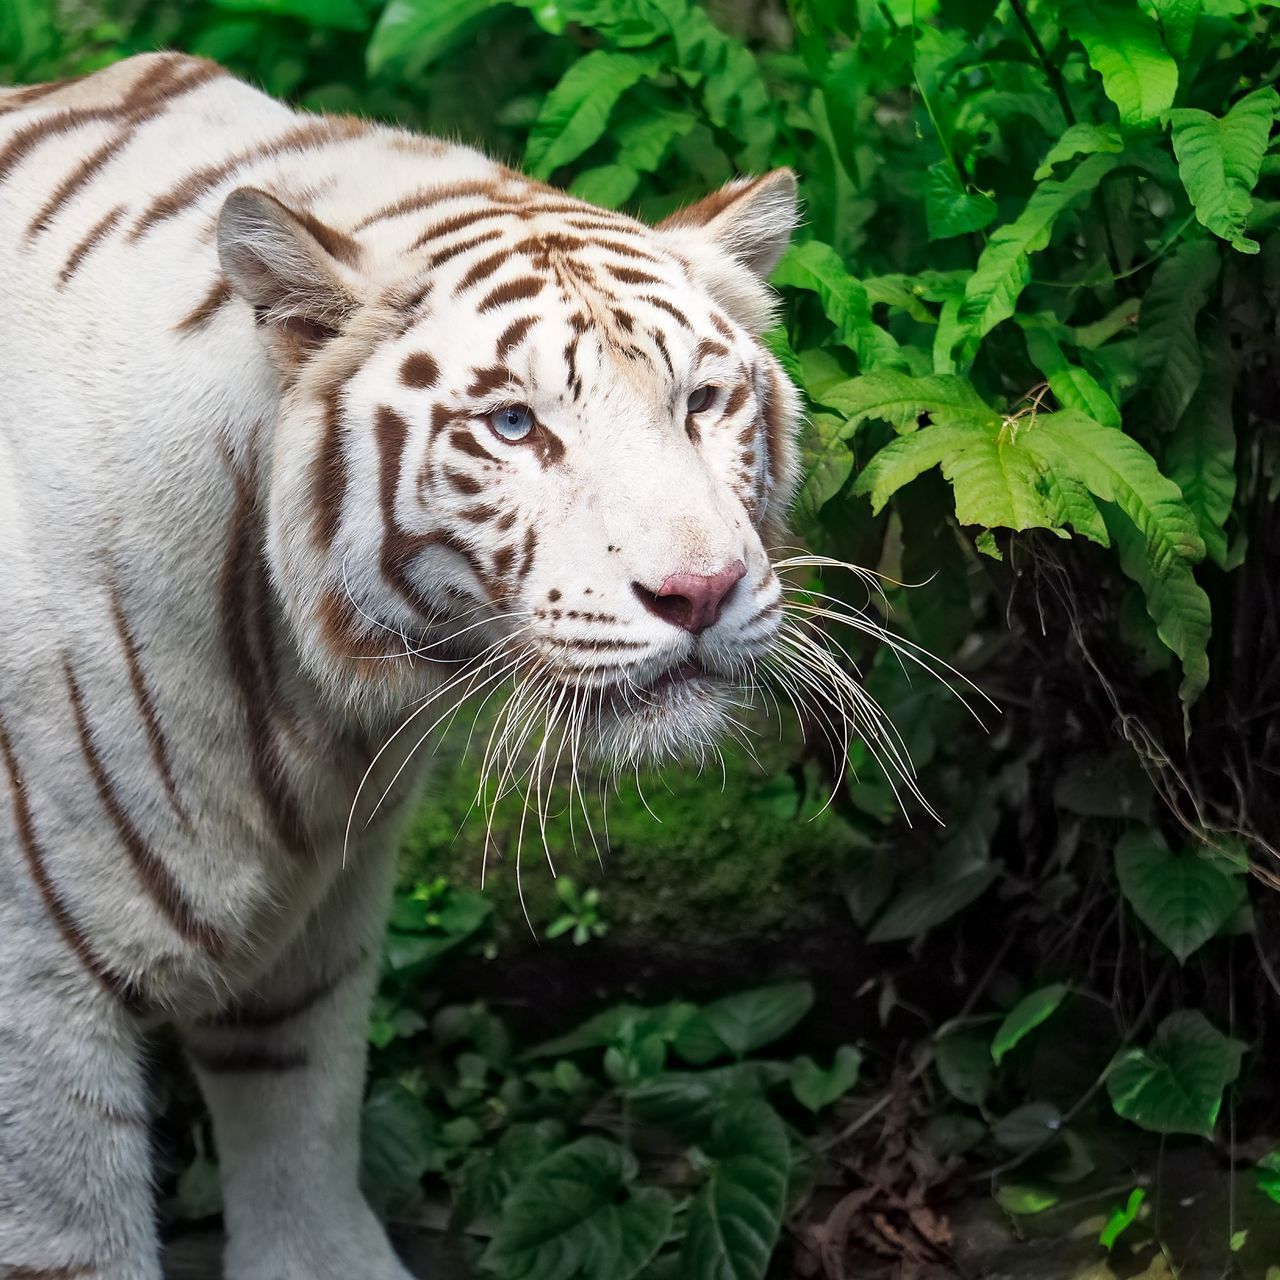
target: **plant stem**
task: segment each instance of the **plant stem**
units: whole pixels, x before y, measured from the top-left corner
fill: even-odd
[[[1022,0],[1010,0],[1011,6],[1043,68],[1059,101],[1068,125],[1074,125],[1076,120],[1060,70],[1053,65],[1045,48],[1034,28]]]

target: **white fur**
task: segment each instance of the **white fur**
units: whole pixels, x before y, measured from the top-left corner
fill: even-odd
[[[41,95],[0,94],[0,606],[0,724],[9,755],[0,762],[0,1272],[153,1280],[159,1275],[147,1159],[142,1037],[160,1019],[182,1027],[213,1113],[226,1193],[231,1280],[404,1280],[355,1183],[366,1013],[392,871],[397,820],[420,772],[401,768],[419,734],[401,733],[377,760],[364,795],[377,797],[398,776],[385,810],[346,847],[348,812],[368,762],[407,713],[483,653],[524,646],[552,676],[597,641],[620,642],[633,687],[696,655],[712,675],[746,666],[768,647],[772,623],[753,622],[779,593],[758,529],[779,529],[793,480],[794,393],[754,337],[769,311],[762,280],[794,221],[794,180],[767,177],[700,227],[696,211],[667,230],[626,229],[654,260],[638,260],[692,321],[668,340],[675,381],[666,379],[648,337],[645,360],[622,359],[592,321],[576,355],[582,395],[568,396],[562,364],[574,310],[603,306],[597,293],[477,310],[478,291],[450,300],[476,260],[521,236],[564,231],[565,214],[535,212],[491,243],[428,270],[422,227],[484,206],[491,196],[461,195],[423,212],[356,229],[378,209],[421,189],[476,179],[526,203],[558,199],[474,152],[374,126],[224,166],[309,120],[229,77],[207,77],[142,124],[86,114],[67,132],[47,132],[63,113],[113,106],[148,85],[201,72],[198,61],[152,54]],[[527,398],[565,447],[558,465],[486,437],[497,464],[477,463],[430,427],[433,403],[478,420],[465,386],[508,324],[533,306],[539,324],[510,357]],[[613,706],[600,725],[601,751],[631,757],[695,750],[720,726],[725,692],[713,677],[671,695]],[[391,507],[416,549],[404,581],[468,631],[443,664],[410,661],[406,647],[441,644],[443,633],[388,585],[383,559],[386,459],[372,425],[387,407],[405,424]],[[748,574],[718,624],[696,638],[645,611],[630,587],[680,573],[709,574],[738,558]],[[733,426],[687,437],[681,408],[702,339],[728,352],[704,357],[698,380],[752,380]],[[459,512],[489,499],[537,538],[536,560],[498,608],[476,574],[501,577],[503,536]],[[316,465],[325,429],[325,389],[341,385],[339,435],[346,479],[331,545],[318,547]],[[33,219],[68,175],[126,127],[135,131],[33,234]],[[194,943],[142,882],[151,873],[179,886],[189,917],[218,934],[220,949]],[[739,439],[770,396],[783,427],[771,465]],[[196,199],[131,236],[148,209],[192,174],[204,183]],[[357,239],[351,263],[327,254],[288,209]],[[325,608],[350,595],[360,655],[325,632]],[[270,786],[288,794],[309,835],[305,849],[289,852]],[[406,356],[426,350],[441,368],[439,386],[423,391],[400,377]],[[667,320],[632,286],[609,286],[647,330]],[[199,323],[184,323],[222,274],[238,293]],[[463,502],[446,475],[469,469],[485,488]],[[68,275],[78,247],[119,206],[122,212]],[[111,982],[145,994],[142,1013],[125,1008]],[[604,666],[572,670],[586,687],[609,683]],[[405,299],[430,279],[428,305],[410,316]],[[515,253],[488,285],[528,272]],[[582,250],[603,279],[608,251]],[[711,323],[727,311],[731,340]]]

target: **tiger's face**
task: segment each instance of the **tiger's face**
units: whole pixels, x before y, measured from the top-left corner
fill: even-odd
[[[427,697],[445,710],[461,697],[515,686],[536,737],[555,719],[575,750],[627,764],[702,751],[722,735],[735,696],[775,641],[781,591],[767,548],[779,539],[794,479],[795,391],[757,337],[770,312],[764,278],[787,242],[796,211],[794,179],[783,170],[727,189],[655,229],[529,185],[522,198],[496,196],[488,215],[427,240],[412,278],[327,228],[303,221],[262,193],[242,191],[229,198],[219,223],[222,263],[234,287],[253,303],[287,384],[272,458],[270,556],[306,663],[340,704],[385,716]]]

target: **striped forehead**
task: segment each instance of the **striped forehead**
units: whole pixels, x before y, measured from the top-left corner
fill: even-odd
[[[598,224],[611,230],[591,232],[565,224],[564,218],[527,220],[500,218],[483,232],[433,251],[426,271],[411,289],[411,318],[397,346],[406,357],[416,350],[430,352],[439,369],[439,385],[480,397],[497,392],[500,369],[514,374],[513,391],[521,382],[551,392],[567,389],[576,398],[591,381],[602,379],[672,383],[710,331],[731,339],[733,331],[691,284],[686,264],[646,228],[618,217],[616,229],[601,216]]]

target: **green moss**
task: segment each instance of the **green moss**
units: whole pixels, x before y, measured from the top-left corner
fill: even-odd
[[[564,786],[557,790],[545,848],[534,816],[525,819],[518,875],[530,922],[539,936],[560,911],[547,854],[556,872],[601,889],[604,915],[614,934],[635,939],[695,930],[700,937],[730,937],[763,933],[793,918],[797,901],[835,893],[833,870],[861,846],[855,831],[830,811],[813,817],[823,798],[810,797],[811,780],[783,768],[787,748],[780,744],[764,757],[764,769],[739,756],[727,757],[725,773],[673,768],[644,783],[644,800],[633,780],[607,796],[608,845],[600,838],[599,858],[578,810],[571,835]],[[453,762],[443,767],[405,832],[402,877],[409,881],[443,874],[459,886],[480,887],[484,861],[485,818],[471,803],[478,783],[476,762]],[[499,929],[527,933],[517,885],[516,852],[520,842],[520,798],[512,795],[498,808],[482,885],[492,898]],[[597,837],[604,835],[599,804],[590,804]]]

